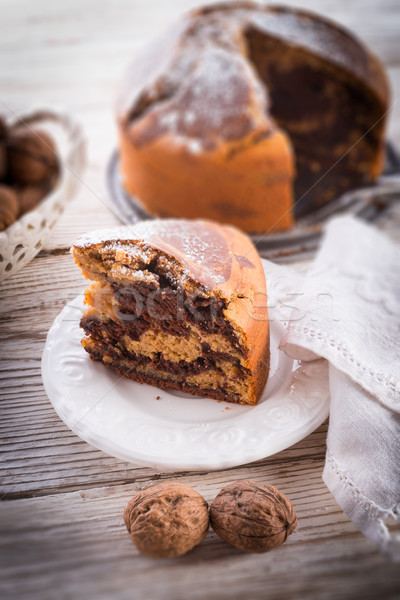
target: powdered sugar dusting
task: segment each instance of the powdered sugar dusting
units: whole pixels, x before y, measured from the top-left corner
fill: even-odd
[[[189,139],[186,143],[186,145],[189,151],[194,154],[199,154],[203,151],[203,146],[200,140],[196,139]]]
[[[139,144],[146,143],[159,136],[169,134],[175,145],[184,147],[193,155],[214,147],[220,139],[227,140],[240,139],[255,128],[253,117],[257,113],[260,119],[264,119],[266,103],[266,93],[250,63],[242,54],[238,32],[239,23],[232,21],[221,27],[216,25],[215,15],[204,20],[200,28],[192,27],[192,21],[188,20],[188,27],[173,52],[170,52],[170,64],[161,78],[153,82],[160,100],[156,99],[146,111],[148,122],[147,132],[151,132],[144,143],[142,136],[141,119],[132,122],[130,130],[134,140]]]
[[[248,68],[246,63],[240,55],[234,54],[222,48],[210,46],[203,51],[196,70],[193,74],[191,84],[182,96],[185,104],[192,113],[196,115],[196,120],[201,121],[203,125],[213,129],[219,129],[228,123],[232,119],[243,113],[244,104],[249,100],[248,86],[247,82],[249,78]]]
[[[127,113],[135,115],[136,123],[132,121],[130,130],[136,143],[147,143],[162,135],[169,135],[176,145],[185,147],[192,154],[212,149],[221,141],[241,140],[259,126],[271,128],[271,124],[266,115],[268,98],[267,91],[246,52],[247,33],[254,28],[268,36],[319,54],[327,61],[341,65],[349,71],[370,80],[374,80],[373,66],[362,45],[342,28],[317,16],[294,9],[240,4],[221,5],[202,13],[196,12],[184,18],[150,51],[139,56],[131,71],[135,93],[131,92],[130,99],[136,97],[137,106],[131,104]],[[140,131],[141,116],[152,118]],[[140,136],[144,129],[152,134],[144,141]],[[140,104],[144,96],[146,100],[142,110]],[[154,63],[159,63],[162,68],[155,69]],[[139,142],[135,138],[136,125]]]
[[[158,219],[150,221],[144,221],[131,227],[123,227],[111,230],[102,230],[93,232],[81,238],[73,245],[78,248],[82,248],[100,245],[102,252],[111,251],[120,264],[143,265],[148,264],[155,255],[154,250],[162,250],[175,261],[174,266],[176,271],[178,260],[181,283],[188,278],[198,281],[207,288],[212,289],[228,280],[230,276],[232,257],[231,251],[222,233],[222,228],[202,221],[190,221],[175,219]],[[129,277],[129,269],[123,272]],[[168,268],[169,263],[164,260],[164,264]]]
[[[102,229],[87,233],[81,236],[74,242],[73,247],[81,248],[108,242],[131,239],[135,239],[135,226],[130,226],[126,226],[110,229]]]
[[[230,249],[223,235],[220,227],[201,221],[171,220],[161,220],[156,223],[153,233],[149,239],[150,243],[154,240],[158,247],[168,252],[172,249],[178,251],[179,259],[188,274],[211,289],[224,283],[230,277],[232,257]]]
[[[178,122],[178,118],[179,116],[177,111],[172,111],[170,112],[166,112],[162,114],[159,120],[159,125],[160,123],[162,127],[165,127],[171,130],[177,129],[176,128]]]
[[[196,120],[196,115],[194,111],[192,110],[186,110],[183,115],[183,120],[185,124],[189,126],[194,124]]]

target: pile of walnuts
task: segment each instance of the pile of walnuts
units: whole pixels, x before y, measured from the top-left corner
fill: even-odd
[[[0,117],[0,231],[6,228],[27,212],[35,208],[54,186],[59,172],[59,163],[56,152],[55,144],[48,134],[43,131],[22,125],[9,128]]]
[[[241,480],[223,488],[212,503],[208,512],[208,503],[200,494],[187,485],[175,482],[166,482],[149,488],[132,497],[124,512],[124,520],[132,540],[140,552],[152,558],[167,558],[183,555],[203,540],[207,533],[210,523],[216,533],[223,539],[239,550],[250,552],[265,552],[282,544],[297,526],[297,518],[292,503],[284,494],[272,485],[262,485],[250,480]]]

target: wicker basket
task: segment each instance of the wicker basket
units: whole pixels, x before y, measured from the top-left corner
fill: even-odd
[[[49,132],[56,144],[60,163],[60,172],[56,185],[34,210],[29,211],[14,223],[0,233],[0,281],[23,268],[41,249],[69,200],[74,196],[78,188],[84,166],[86,145],[81,127],[70,114],[60,110],[50,109],[33,109],[16,120],[10,121],[8,125],[26,124],[33,127],[39,125],[41,129]]]

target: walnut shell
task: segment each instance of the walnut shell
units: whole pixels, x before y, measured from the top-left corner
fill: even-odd
[[[6,167],[7,163],[6,152],[6,147],[7,127],[4,120],[0,116],[0,180],[4,180],[6,173]]]
[[[19,217],[23,215],[27,212],[34,209],[41,201],[51,189],[51,186],[46,183],[45,184],[22,186],[14,186],[13,188],[17,195],[19,207]]]
[[[39,184],[51,179],[58,170],[58,161],[55,144],[48,134],[38,129],[33,130],[21,126],[11,130],[7,142],[7,176],[13,183],[28,184]]]
[[[0,232],[6,228],[10,225],[15,222],[18,216],[19,208],[17,197],[14,191],[9,187],[4,185],[0,185]]]
[[[187,485],[175,482],[165,482],[142,491],[132,498],[126,507],[124,513],[124,520],[132,540],[140,552],[152,558],[166,558],[179,556],[184,554],[201,542],[206,535],[209,527],[208,504],[200,494]]]
[[[297,524],[297,518],[292,503],[284,494],[272,485],[264,485],[248,480],[241,480],[224,487],[212,503],[210,509],[210,523],[216,533],[223,539],[239,550],[261,553],[281,545],[294,530]]]

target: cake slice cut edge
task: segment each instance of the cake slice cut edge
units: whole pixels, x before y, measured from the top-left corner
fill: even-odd
[[[92,359],[100,361],[120,375],[141,383],[147,383],[158,387],[241,404],[255,405],[264,389],[269,369],[269,329],[264,271],[258,254],[248,237],[235,228],[204,221],[171,220],[152,221],[108,232],[96,232],[77,241],[72,248],[74,259],[86,277],[92,280],[85,294],[86,309],[80,322],[85,334],[81,343]]]

